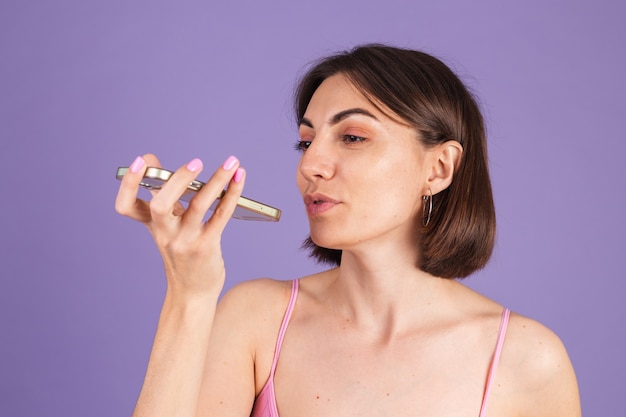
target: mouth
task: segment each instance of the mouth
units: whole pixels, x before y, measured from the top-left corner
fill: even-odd
[[[309,215],[317,215],[322,213],[336,206],[340,202],[322,194],[316,193],[318,194],[308,194],[304,196],[304,201],[307,211]]]
[[[339,202],[322,194],[308,194],[304,196],[304,202],[306,206],[313,205],[319,205],[327,203],[336,204]]]

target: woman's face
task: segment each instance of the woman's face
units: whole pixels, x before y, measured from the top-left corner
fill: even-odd
[[[298,146],[302,153],[297,172],[297,184],[303,196],[309,220],[312,240],[318,245],[327,248],[348,250],[367,243],[404,241],[415,246],[416,232],[422,221],[422,196],[427,194],[427,185],[429,153],[420,142],[414,129],[391,119],[381,112],[342,75],[335,75],[325,80],[314,93],[299,127],[300,139]]]

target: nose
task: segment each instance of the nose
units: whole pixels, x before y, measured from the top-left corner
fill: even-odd
[[[333,177],[335,173],[336,162],[332,152],[332,144],[317,136],[310,144],[310,145],[303,153],[300,160],[298,168],[300,174],[306,179],[310,181],[316,181],[322,179],[329,179]]]

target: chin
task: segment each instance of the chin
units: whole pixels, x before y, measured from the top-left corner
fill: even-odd
[[[336,233],[321,233],[310,230],[310,237],[313,243],[318,246],[329,249],[340,250],[345,246],[342,242],[338,237]]]

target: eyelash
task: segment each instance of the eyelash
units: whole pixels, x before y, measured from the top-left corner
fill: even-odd
[[[347,134],[341,136],[342,142],[350,144],[363,142],[367,139],[365,138],[360,136]]]
[[[367,139],[356,135],[342,135],[341,140],[348,145],[363,142]],[[305,152],[311,144],[311,141],[297,141],[294,145],[294,149],[299,152]]]
[[[294,150],[298,151],[299,152],[304,152],[310,146],[311,142],[312,141],[296,141],[296,142],[294,145]]]

